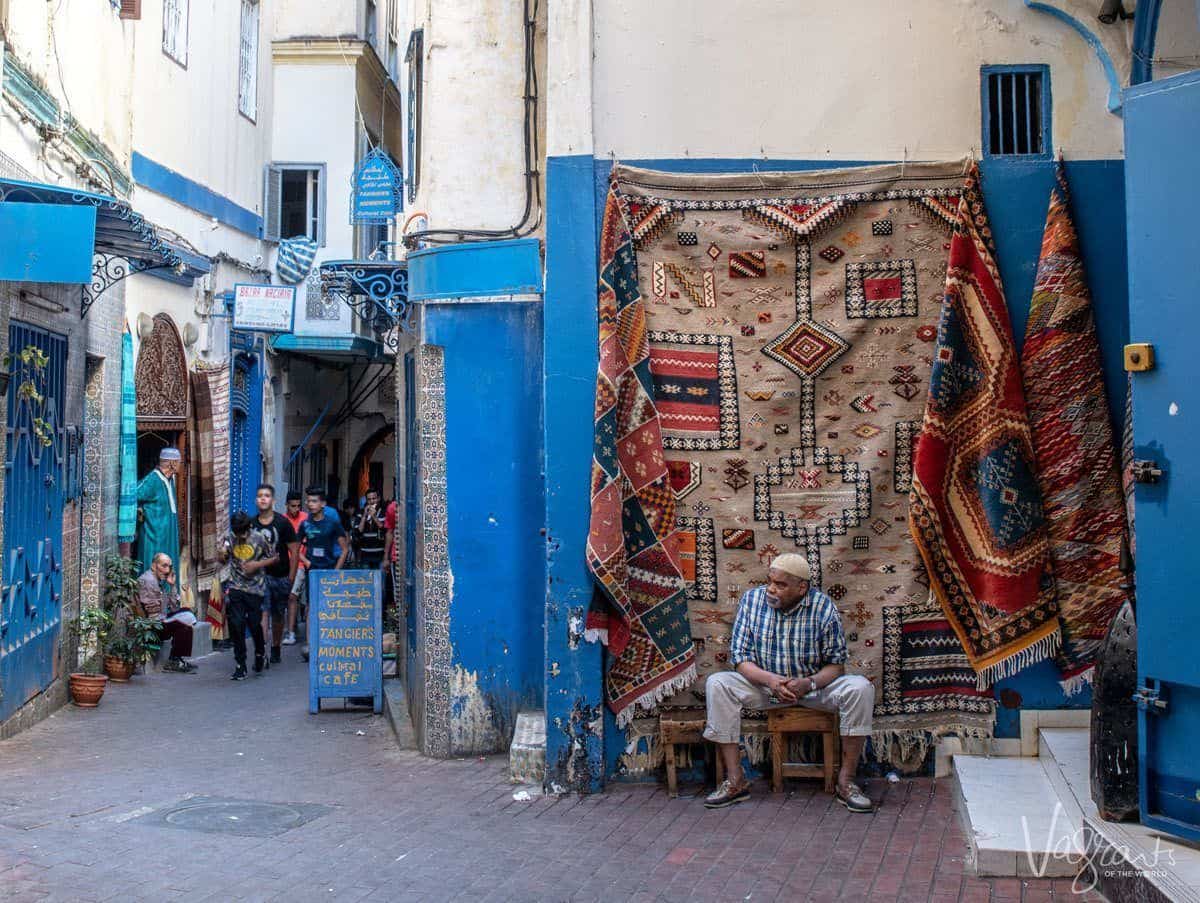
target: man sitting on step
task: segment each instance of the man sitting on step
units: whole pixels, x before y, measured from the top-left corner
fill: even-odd
[[[852,812],[872,812],[872,803],[854,782],[858,762],[872,725],[874,686],[863,676],[844,674],[848,651],[839,614],[830,597],[810,586],[811,572],[806,557],[793,553],[778,556],[770,563],[767,585],[745,592],[740,602],[730,642],[730,662],[736,670],[713,673],[706,681],[707,717],[704,737],[718,745],[727,777],[705,801],[706,808],[722,808],[749,799],[749,785],[740,766],[741,708],[760,710],[776,706],[798,705],[839,714],[842,739],[842,756],[835,798]]]

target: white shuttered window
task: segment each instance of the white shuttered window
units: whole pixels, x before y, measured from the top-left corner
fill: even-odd
[[[188,40],[189,0],[163,0],[163,51],[186,68],[188,60]]]
[[[257,80],[259,29],[259,0],[241,0],[241,12],[239,54],[239,84],[238,107],[241,113],[252,120],[256,119],[257,105]]]

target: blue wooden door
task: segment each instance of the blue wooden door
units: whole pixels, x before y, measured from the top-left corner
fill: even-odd
[[[1197,377],[1197,337],[1200,331],[1200,234],[1195,225],[1195,210],[1200,203],[1200,172],[1196,153],[1200,142],[1200,72],[1130,88],[1124,106],[1131,341],[1153,343],[1157,365],[1152,371],[1134,373],[1134,459],[1151,462],[1164,473],[1154,482],[1139,482],[1136,494],[1139,750],[1142,820],[1146,825],[1200,840],[1200,605],[1195,564],[1200,546],[1200,381]]]
[[[231,513],[242,510],[254,514],[256,489],[261,479],[262,405],[263,378],[259,354],[236,354],[233,365],[231,397],[231,460],[230,507]]]
[[[51,683],[55,675],[55,656],[61,629],[62,539],[64,492],[64,407],[67,340],[62,336],[15,321],[9,327],[9,347],[14,357],[7,401],[7,413],[4,510],[3,584],[0,599],[0,721],[4,720]],[[49,359],[44,369],[22,363],[21,351],[34,347]],[[40,402],[21,390],[27,385],[42,398]]]

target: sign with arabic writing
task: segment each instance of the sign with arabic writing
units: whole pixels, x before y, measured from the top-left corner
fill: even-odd
[[[355,169],[352,178],[351,224],[388,224],[401,212],[402,204],[403,176],[385,151],[380,147],[376,147],[364,156]]]
[[[309,605],[308,624],[310,655],[310,712],[318,713],[321,698],[373,697],[374,712],[382,711],[381,631],[382,627],[382,575],[378,569],[368,570],[314,570],[309,572]]]

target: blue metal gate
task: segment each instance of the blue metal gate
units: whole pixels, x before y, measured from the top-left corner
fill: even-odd
[[[8,393],[5,470],[3,576],[0,617],[0,722],[6,719],[54,680],[55,656],[61,626],[62,544],[64,489],[64,408],[67,341],[64,337],[14,320],[9,327],[9,348],[13,357]],[[21,361],[21,351],[34,347],[49,359],[44,370]],[[42,401],[22,391],[22,385],[33,389]]]
[[[1200,655],[1196,655],[1200,628],[1200,608],[1195,599],[1195,563],[1200,537],[1200,384],[1197,379],[1195,336],[1200,327],[1196,297],[1200,287],[1200,245],[1192,216],[1200,197],[1200,169],[1196,164],[1196,148],[1200,138],[1200,74],[1195,72],[1130,88],[1125,95],[1126,179],[1131,341],[1154,344],[1155,369],[1134,374],[1134,424],[1135,458],[1145,462],[1137,489],[1135,522],[1138,644],[1139,776],[1143,825],[1200,840]]]
[[[231,398],[231,465],[230,512],[242,510],[252,514],[255,510],[255,491],[261,479],[262,402],[263,382],[261,359],[260,354],[243,352],[234,355]],[[247,342],[242,341],[243,347],[249,347]]]

